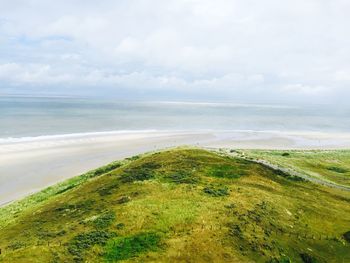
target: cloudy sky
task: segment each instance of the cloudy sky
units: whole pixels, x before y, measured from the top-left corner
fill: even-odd
[[[0,94],[18,93],[25,94],[44,94],[127,97],[142,99],[211,100],[269,102],[277,101],[290,102],[346,102],[350,92],[350,1],[346,0],[210,0],[106,0],[102,1],[84,0],[62,0],[58,1],[38,0],[0,0]]]

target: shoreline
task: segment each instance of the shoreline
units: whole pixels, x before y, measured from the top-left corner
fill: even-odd
[[[257,131],[150,131],[135,131],[109,132],[38,137],[23,141],[0,141],[0,206],[21,198],[56,183],[83,173],[116,160],[121,159],[146,152],[184,145],[215,148],[268,149],[323,150],[350,149],[350,134],[342,133],[292,132]]]

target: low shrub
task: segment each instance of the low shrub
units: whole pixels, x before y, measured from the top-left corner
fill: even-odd
[[[203,192],[212,196],[216,197],[225,196],[229,195],[229,191],[228,187],[224,186],[215,186],[211,185],[206,187],[203,189]]]
[[[85,201],[79,202],[72,204],[65,204],[55,209],[54,211],[58,212],[71,213],[78,213],[76,214],[87,212],[91,210],[93,205],[96,202],[93,200],[87,200]]]
[[[119,185],[119,183],[117,182],[112,182],[114,183],[109,183],[109,184],[102,187],[98,190],[99,195],[102,196],[110,195],[114,192],[112,191],[118,189]]]
[[[137,155],[130,157],[126,158],[126,160],[133,161],[138,159],[141,157],[138,155]]]
[[[246,172],[237,165],[238,166],[226,165],[213,165],[209,171],[209,175],[215,177],[222,178],[235,179],[240,177],[246,174]]]
[[[303,262],[306,263],[317,263],[318,261],[312,256],[306,253],[301,253],[300,256]]]
[[[123,223],[118,223],[117,225],[116,223],[116,228],[119,230],[123,229],[125,226],[125,224]]]
[[[37,234],[37,236],[41,239],[45,239],[43,240],[55,238],[63,236],[67,233],[66,230],[62,230],[55,232],[43,231],[39,231]]]
[[[173,173],[165,178],[169,180],[169,181],[180,184],[195,184],[199,182],[199,178],[190,173],[182,171],[178,171],[178,172]]]
[[[73,257],[73,258],[76,262],[80,262],[83,261],[84,257],[84,252],[94,245],[105,245],[109,239],[116,236],[114,233],[112,233],[105,231],[90,231],[92,232],[82,233],[74,237],[68,244],[68,251]]]
[[[131,183],[137,181],[143,181],[148,180],[154,178],[153,172],[149,169],[133,168],[135,169],[131,169],[125,170],[125,175],[124,173],[120,179],[122,183]]]
[[[91,176],[94,177],[104,174],[118,168],[122,165],[120,162],[115,162],[111,163],[102,167],[96,169],[92,171],[91,172]]]
[[[273,173],[276,175],[283,177],[288,180],[293,181],[301,181],[299,182],[305,181],[305,179],[301,177],[293,175],[289,173],[283,171],[279,169],[273,169]]]
[[[110,226],[115,220],[115,213],[111,211],[109,211],[102,214],[94,220],[92,222],[94,226],[98,229],[104,229]]]
[[[269,263],[292,263],[291,259],[290,258],[286,256],[282,256],[281,258],[275,258],[270,260]]]
[[[9,245],[8,246],[9,249],[14,250],[15,250],[25,247],[25,243],[20,241],[15,241]]]
[[[341,167],[335,166],[331,166],[326,168],[328,169],[326,170],[332,171],[338,173],[346,173],[350,170]]]
[[[343,236],[346,241],[350,243],[350,231],[349,231],[345,233],[344,232]]]
[[[131,199],[129,196],[121,196],[120,198],[116,200],[116,203],[119,204],[123,204],[128,202],[132,200]]]

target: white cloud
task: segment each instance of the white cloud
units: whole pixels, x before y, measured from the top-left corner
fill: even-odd
[[[325,92],[329,91],[329,87],[323,86],[315,86],[300,84],[290,84],[283,86],[281,89],[289,93],[297,93],[307,95],[314,95],[321,94]]]
[[[263,98],[277,96],[296,101],[298,96],[311,95],[315,98],[344,96],[349,82],[350,38],[348,31],[350,24],[350,2],[345,0],[323,1],[315,0],[305,1],[299,0],[287,1],[269,0],[265,1],[251,0],[171,0],[167,1],[155,0],[150,1],[138,0],[104,1],[73,1],[65,0],[53,2],[41,0],[23,2],[14,0],[1,3],[0,16],[0,80],[4,86],[24,86],[32,84],[59,89],[58,84],[81,87],[82,94],[85,87],[110,86],[117,90],[121,86],[131,88],[140,85],[139,90],[162,89],[172,92],[201,92],[205,89],[209,96],[218,90],[229,97],[236,93],[246,94],[247,101],[254,94]]]
[[[345,70],[340,70],[335,72],[334,76],[336,81],[347,82],[350,84],[350,69],[343,69]]]

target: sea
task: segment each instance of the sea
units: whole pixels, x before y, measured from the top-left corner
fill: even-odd
[[[335,132],[346,133],[350,131],[350,106],[337,107],[330,105],[294,105],[272,104],[257,104],[208,102],[154,101],[132,101],[105,99],[59,97],[0,96],[0,142],[45,136],[60,136],[76,134],[111,132],[158,131],[259,131],[288,132],[292,131],[305,132]]]

